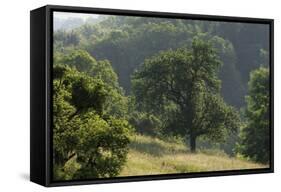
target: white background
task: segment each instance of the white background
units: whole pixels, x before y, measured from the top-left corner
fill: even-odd
[[[233,192],[242,191],[277,191],[281,190],[281,176],[280,135],[281,115],[280,85],[281,81],[280,54],[280,43],[281,26],[280,22],[281,16],[280,5],[278,5],[279,0],[257,0],[253,1],[239,0],[234,0],[230,1],[224,0],[131,0],[51,0],[47,1],[43,0],[2,0],[0,8],[0,89],[0,191],[27,191],[31,192],[48,191],[77,191],[81,192],[92,191],[98,192],[105,191],[120,191],[124,192],[139,191],[207,191],[209,192],[214,191],[218,192],[223,191]],[[234,176],[203,178],[172,180],[141,182],[80,186],[49,188],[45,188],[33,183],[29,182],[29,11],[46,4],[55,4],[109,8],[175,12],[216,15],[237,16],[269,18],[275,19],[275,121],[275,174],[264,174],[241,176]]]

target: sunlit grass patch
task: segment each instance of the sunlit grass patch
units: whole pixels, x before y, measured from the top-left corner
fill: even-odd
[[[184,173],[212,171],[245,169],[262,168],[268,167],[268,165],[264,165],[255,163],[237,158],[227,156],[224,152],[218,152],[214,153],[212,150],[209,154],[206,150],[203,152],[191,153],[187,148],[183,142],[168,142],[160,139],[147,136],[136,135],[131,137],[130,151],[127,157],[127,161],[120,174],[120,176],[147,175],[169,174],[178,173]]]

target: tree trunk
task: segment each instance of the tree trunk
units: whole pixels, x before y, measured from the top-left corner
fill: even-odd
[[[190,149],[192,153],[195,153],[196,151],[196,137],[195,136],[191,134],[190,137]]]

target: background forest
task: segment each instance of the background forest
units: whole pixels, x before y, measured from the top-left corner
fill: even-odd
[[[54,17],[53,112],[54,116],[53,139],[53,176],[55,180],[63,180],[174,173],[260,168],[269,167],[269,106],[269,26],[262,24],[236,23],[159,18],[95,15],[86,18],[78,14],[62,13],[70,17],[57,17],[55,12]]]

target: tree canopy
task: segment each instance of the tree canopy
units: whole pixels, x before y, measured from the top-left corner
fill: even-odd
[[[218,70],[221,64],[216,53],[212,47],[211,43],[195,38],[192,43],[191,49],[182,48],[182,49],[163,51],[149,59],[146,59],[143,65],[133,76],[133,91],[140,108],[153,112],[155,114],[159,113],[169,106],[176,106],[171,110],[173,114],[173,118],[169,118],[166,123],[166,127],[172,127],[172,133],[180,134],[190,139],[190,147],[193,152],[196,148],[196,138],[203,135],[208,135],[210,139],[219,140],[225,138],[227,131],[236,131],[239,126],[239,116],[235,109],[224,102],[220,95],[220,81],[218,77]]]
[[[270,114],[269,75],[269,68],[261,67],[253,71],[250,76],[249,87],[249,93],[246,98],[247,106],[245,114],[246,121],[247,119],[246,125],[242,131],[242,138],[240,148],[240,152],[247,157],[259,162],[264,163],[268,163],[270,156]]]
[[[111,177],[117,175],[125,161],[128,149],[129,137],[131,131],[131,127],[125,117],[126,111],[126,102],[120,102],[118,98],[125,100],[121,91],[117,88],[118,82],[111,83],[106,81],[108,75],[112,75],[116,77],[111,68],[110,64],[99,65],[95,65],[96,61],[84,52],[78,52],[74,55],[72,54],[63,56],[54,66],[53,73],[53,88],[54,92],[53,99],[53,112],[54,116],[53,125],[53,130],[54,170],[54,176],[56,180],[65,179],[96,178],[101,177]],[[87,64],[87,66],[77,65],[77,63]],[[77,68],[82,70],[78,72]],[[114,78],[109,80],[113,82]],[[84,70],[89,72],[83,72]],[[94,69],[99,68],[99,70]]]

